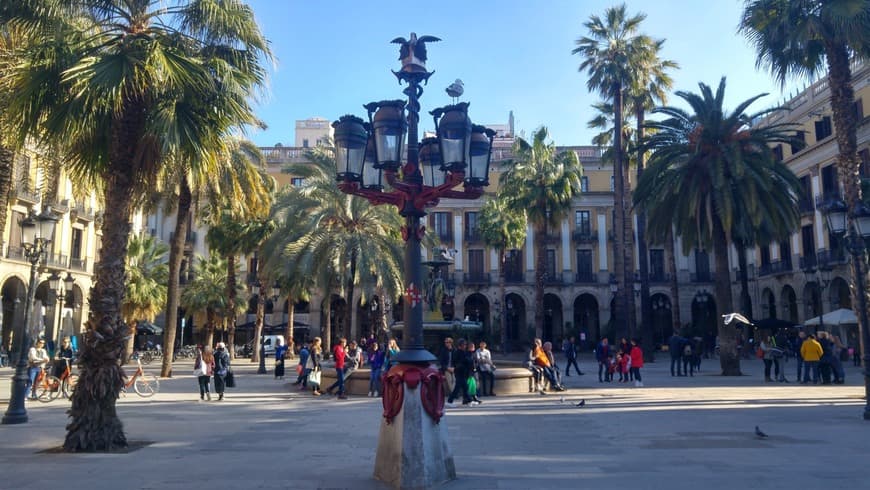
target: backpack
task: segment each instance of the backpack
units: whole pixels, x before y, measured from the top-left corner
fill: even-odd
[[[692,354],[692,348],[690,344],[686,344],[683,348],[683,355],[686,356],[691,356]]]

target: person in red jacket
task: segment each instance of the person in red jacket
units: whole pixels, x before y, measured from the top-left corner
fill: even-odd
[[[331,385],[327,390],[330,395],[336,387],[338,390],[338,399],[346,399],[344,379],[346,353],[346,348],[347,342],[346,338],[341,338],[338,344],[333,347],[333,356],[335,364],[336,374],[336,382]]]
[[[642,350],[638,344],[638,340],[632,337],[631,342],[630,359],[631,365],[630,370],[634,377],[635,383],[635,387],[643,387],[643,384],[640,370],[643,366],[643,354]]]

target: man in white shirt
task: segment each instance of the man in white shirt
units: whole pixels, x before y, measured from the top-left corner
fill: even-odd
[[[45,368],[46,365],[49,361],[49,357],[45,347],[45,341],[41,339],[37,341],[36,345],[30,348],[28,355],[28,375],[29,381],[26,390],[30,389],[30,399],[34,400],[36,399],[35,386],[35,381],[40,371]]]
[[[475,363],[477,366],[481,383],[481,387],[480,392],[481,396],[496,396],[493,391],[495,367],[492,360],[491,353],[488,349],[486,341],[480,341],[478,349],[475,352]]]

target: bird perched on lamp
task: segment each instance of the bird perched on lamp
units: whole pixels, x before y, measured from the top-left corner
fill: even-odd
[[[392,40],[391,43],[400,44],[400,54],[399,59],[402,63],[402,72],[426,72],[426,65],[427,55],[425,43],[441,41],[441,39],[434,36],[426,35],[417,37],[416,33],[412,32],[409,40],[402,37],[398,37]]]
[[[446,93],[453,99],[454,105],[458,98],[463,94],[464,90],[464,84],[460,79],[456,79],[454,82],[445,89]]]

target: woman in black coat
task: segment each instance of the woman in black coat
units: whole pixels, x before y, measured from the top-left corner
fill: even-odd
[[[218,398],[219,401],[223,400],[226,383],[225,383],[230,364],[229,357],[225,344],[223,342],[219,342],[214,353],[214,376],[215,390],[219,397]]]

